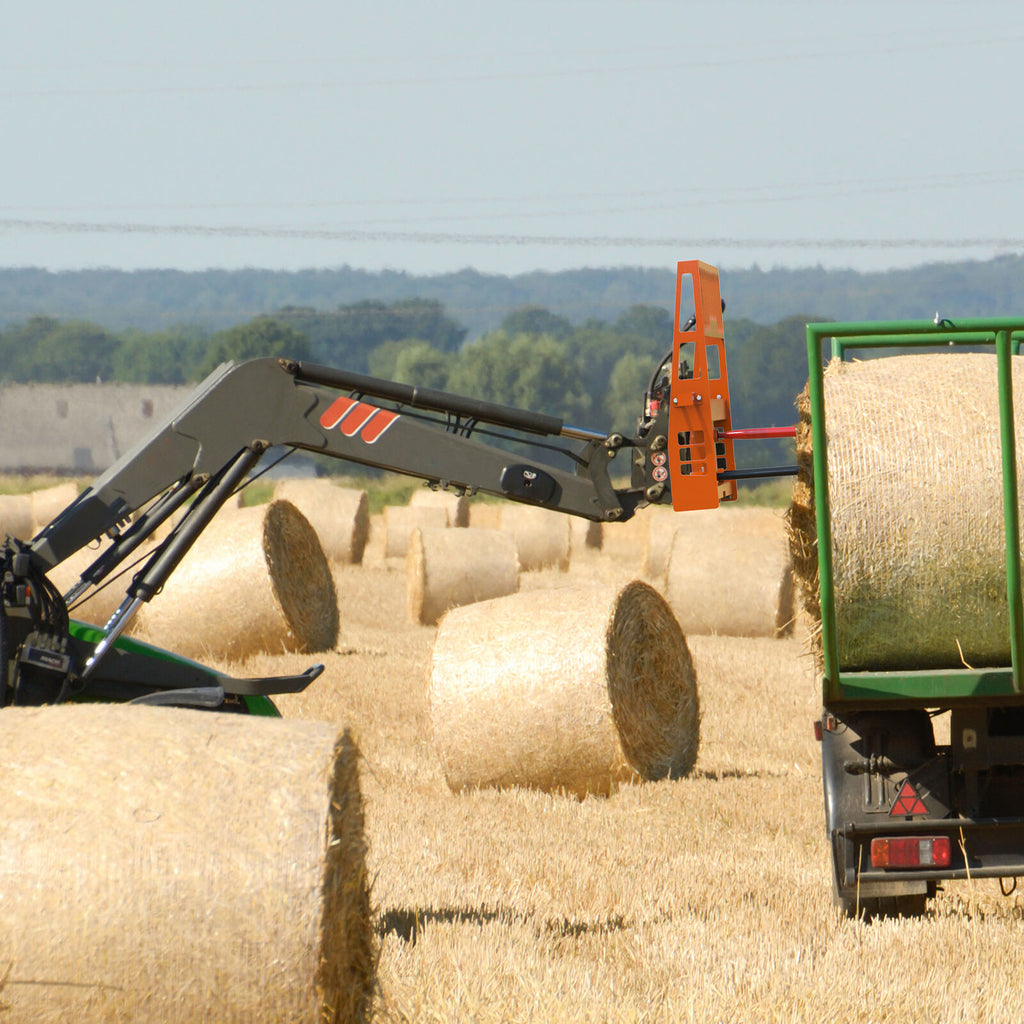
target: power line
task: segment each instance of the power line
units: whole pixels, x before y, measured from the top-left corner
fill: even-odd
[[[639,248],[644,247],[671,247],[794,249],[927,249],[1024,248],[1024,237],[904,237],[900,238],[868,237],[827,238],[801,237],[789,238],[769,237],[714,236],[694,237],[679,236],[599,235],[595,236],[399,231],[314,227],[180,224],[161,224],[130,222],[92,222],[5,218],[0,220],[0,231],[24,231],[46,233],[192,236],[197,237],[252,238],[369,242],[399,242],[470,245]]]

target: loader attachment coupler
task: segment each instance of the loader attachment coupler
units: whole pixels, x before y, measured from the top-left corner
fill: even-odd
[[[670,484],[674,510],[680,511],[717,508],[721,502],[735,500],[738,491],[734,480],[720,477],[735,470],[732,440],[728,435],[731,425],[721,297],[717,269],[700,261],[684,261],[677,264],[676,296],[669,417],[669,447],[664,468]]]

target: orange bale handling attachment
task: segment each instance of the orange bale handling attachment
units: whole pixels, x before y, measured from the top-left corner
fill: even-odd
[[[723,321],[723,308],[717,268],[695,260],[677,263],[676,299],[669,426],[670,445],[666,458],[674,510],[681,511],[717,508],[720,503],[737,499],[736,480],[765,476],[788,475],[792,469],[743,471],[736,469],[732,440],[794,437],[794,427],[774,427],[739,430],[732,429]]]

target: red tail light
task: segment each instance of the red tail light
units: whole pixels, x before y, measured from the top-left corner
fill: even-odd
[[[873,867],[893,869],[908,868],[937,868],[948,867],[951,862],[951,845],[949,837],[899,837],[885,838],[879,837],[871,840],[871,862]]]

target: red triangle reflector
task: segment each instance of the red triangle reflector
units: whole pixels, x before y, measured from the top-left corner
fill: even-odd
[[[929,814],[927,808],[909,781],[905,779],[890,811],[890,817],[925,815]]]

